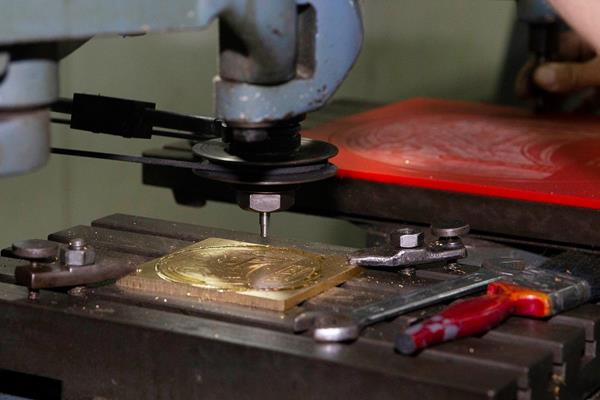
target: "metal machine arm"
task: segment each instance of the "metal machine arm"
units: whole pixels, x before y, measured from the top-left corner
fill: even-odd
[[[68,1],[1,0],[0,33],[0,147],[20,148],[28,155],[0,160],[0,175],[23,173],[43,165],[48,155],[49,115],[46,108],[58,97],[58,73],[57,62],[66,52],[59,49],[59,44],[75,41],[84,41],[93,36],[110,34],[133,35],[145,33],[203,29],[216,19],[220,19],[221,45],[219,75],[215,79],[216,116],[241,129],[230,140],[246,143],[250,140],[271,144],[269,127],[281,125],[281,121],[292,120],[292,126],[297,123],[296,117],[322,106],[339,85],[356,59],[362,43],[362,25],[357,0],[180,0],[165,2],[161,0],[105,0],[101,1],[79,0]],[[286,147],[286,152],[293,152],[300,147],[299,136],[294,132],[289,135],[294,145]],[[268,130],[257,135],[256,128]],[[276,135],[282,134],[278,126]]]

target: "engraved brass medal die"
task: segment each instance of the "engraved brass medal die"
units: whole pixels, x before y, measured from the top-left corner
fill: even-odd
[[[360,270],[356,267],[347,263],[345,257],[337,255],[322,255],[288,247],[277,247],[216,238],[209,238],[139,266],[136,273],[123,278],[117,283],[120,287],[180,296],[234,303],[282,311],[345,281]]]

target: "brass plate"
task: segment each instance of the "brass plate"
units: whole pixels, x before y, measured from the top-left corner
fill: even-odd
[[[262,245],[216,238],[209,238],[152,261],[140,265],[135,274],[122,278],[117,284],[122,287],[213,300],[229,302],[277,310],[284,310],[329,288],[344,282],[359,271],[358,267],[347,264],[345,257],[317,254],[293,248]]]
[[[156,260],[155,265],[155,272],[162,278],[170,282],[187,284],[198,287],[227,290],[287,290],[300,288],[312,284],[321,274],[321,265],[327,260],[324,256],[305,252],[297,249],[265,246],[249,244],[225,244],[221,243],[209,244],[203,242],[185,248]]]

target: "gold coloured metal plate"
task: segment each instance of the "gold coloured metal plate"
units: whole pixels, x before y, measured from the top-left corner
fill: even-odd
[[[300,288],[311,284],[316,281],[321,274],[322,264],[327,261],[325,256],[314,254],[291,248],[275,247],[245,243],[233,244],[229,241],[217,240],[211,240],[210,244],[203,242],[185,248],[156,260],[155,265],[155,271],[161,278],[171,282],[186,284],[198,287],[226,290],[287,290]]]
[[[121,287],[171,295],[191,297],[201,299],[227,302],[282,311],[345,281],[359,272],[359,268],[347,263],[346,257],[338,255],[323,255],[288,247],[270,246],[216,238],[209,238],[138,266],[137,272],[121,279],[116,283]]]

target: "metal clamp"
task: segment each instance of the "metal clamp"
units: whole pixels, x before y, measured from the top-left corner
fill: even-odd
[[[14,243],[10,252],[13,257],[27,259],[26,263],[15,268],[15,282],[29,289],[30,299],[36,299],[39,289],[80,286],[119,278],[134,271],[135,266],[125,263],[120,259],[105,255],[101,258],[97,258],[95,249],[86,243],[84,239],[77,238],[71,240],[69,244],[65,245],[45,240],[30,240]]]
[[[394,268],[424,264],[443,261],[452,262],[467,256],[467,250],[459,236],[467,234],[470,228],[468,224],[460,221],[448,221],[431,225],[431,232],[438,238],[424,244],[424,233],[420,230],[412,228],[402,228],[395,231],[390,235],[390,243],[383,246],[364,249],[353,253],[349,258],[350,263],[368,267],[390,267]]]

